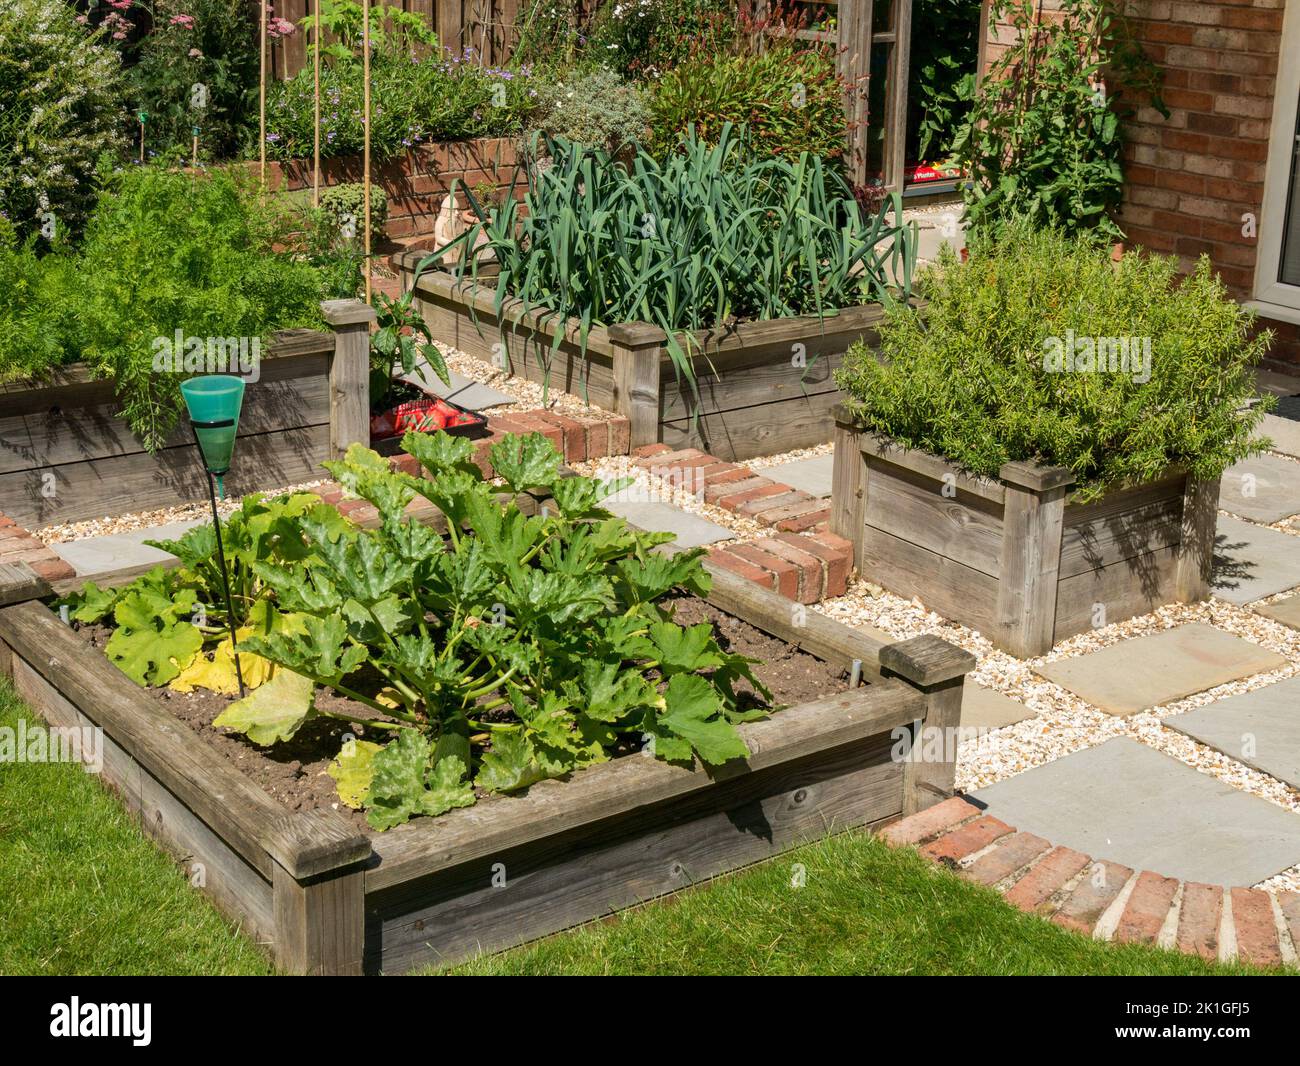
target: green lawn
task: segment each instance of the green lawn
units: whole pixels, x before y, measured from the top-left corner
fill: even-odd
[[[257,946],[229,926],[188,882],[175,864],[140,833],[132,819],[94,777],[73,764],[0,764],[0,955],[0,975],[169,974],[265,974],[271,969]],[[6,679],[0,678],[0,727],[16,728],[20,715],[37,720],[15,697]]]
[[[446,971],[467,974],[1192,974],[1247,972],[1243,967],[1209,967],[1198,960],[1150,949],[1099,944],[1014,911],[996,897],[926,863],[910,851],[893,851],[862,835],[846,833],[698,889],[532,945]],[[259,949],[227,924],[186,881],[176,866],[141,835],[122,807],[79,767],[59,764],[3,764],[0,772],[0,974],[264,974],[270,970]],[[0,678],[0,727],[16,728],[20,715],[33,719]],[[792,887],[796,863],[805,869],[803,887]]]

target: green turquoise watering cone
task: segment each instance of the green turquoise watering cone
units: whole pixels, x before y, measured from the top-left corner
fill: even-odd
[[[246,382],[240,378],[227,375],[208,375],[187,380],[181,383],[181,390],[207,470],[217,479],[223,498],[224,490],[220,480],[230,468]]]

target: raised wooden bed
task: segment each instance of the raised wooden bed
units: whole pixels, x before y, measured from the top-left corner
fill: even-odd
[[[860,659],[869,685],[803,704],[742,728],[753,756],[708,773],[632,755],[434,819],[418,820],[385,834],[359,833],[334,812],[289,813],[78,637],[36,598],[48,589],[25,568],[0,566],[0,668],[11,674],[19,694],[54,726],[98,726],[105,732],[103,776],[157,842],[179,857],[219,908],[269,947],[279,967],[293,973],[397,972],[525,942],[770,856],[830,831],[876,826],[939,801],[953,792],[953,762],[898,761],[893,746],[917,727],[948,729],[958,726],[964,674],[973,666],[972,656],[932,636],[886,645],[817,614],[799,625],[787,600],[715,570],[715,605],[842,667]],[[951,745],[925,745],[926,750],[952,752]]]
[[[159,452],[148,454],[120,416],[112,382],[95,379],[83,364],[57,370],[47,381],[0,385],[0,510],[27,528],[152,509],[207,499],[207,481],[185,417]],[[248,387],[240,422],[235,466],[226,480],[227,491],[236,495],[320,478],[320,463],[355,441],[368,442],[368,330],[375,313],[359,301],[329,301],[322,307],[334,332],[294,331],[278,334],[261,360],[260,379]]]
[[[740,460],[828,442],[833,434],[832,407],[841,400],[833,376],[849,346],[861,338],[874,347],[882,311],[875,305],[843,309],[822,319],[812,316],[741,323],[726,331],[699,331],[684,341],[696,355],[698,400],[686,381],[679,378],[665,347],[666,334],[656,326],[635,322],[591,329],[584,354],[577,319],[567,319],[561,347],[554,349],[555,315],[542,308],[525,309],[516,301],[505,307],[505,329],[499,328],[491,282],[479,285],[440,271],[423,274],[417,285],[417,303],[436,339],[519,376],[582,396],[593,404],[629,417],[632,447],[661,441],[676,448],[697,447],[724,460]],[[392,257],[408,286],[423,253],[407,252]]]
[[[1069,499],[1074,476],[1063,468],[1016,462],[1003,465],[996,480],[970,476],[936,455],[903,447],[856,424],[843,408],[837,409],[831,524],[834,531],[854,542],[856,564],[862,573],[891,591],[920,600],[938,613],[979,630],[997,646],[1023,658],[1046,653],[1055,643],[1082,632],[1138,615],[1170,601],[1192,602],[1208,596],[1219,482],[1202,482],[1179,470],[1157,480],[1112,491],[1085,505]]]

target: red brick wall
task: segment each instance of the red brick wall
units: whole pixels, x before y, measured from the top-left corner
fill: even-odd
[[[516,172],[517,144],[510,138],[486,138],[423,146],[382,165],[372,164],[372,180],[384,189],[389,203],[387,235],[395,239],[433,233],[437,214],[455,178],[472,189],[487,180],[501,193],[508,191],[520,199],[524,191],[523,175]],[[292,191],[311,189],[313,176],[311,159],[268,164],[268,183],[271,188]],[[322,160],[322,187],[362,181],[363,167],[361,156],[347,156]]]
[[[1188,270],[1201,254],[1208,254],[1224,281],[1240,299],[1251,297],[1258,237],[1244,233],[1246,215],[1260,218],[1274,89],[1277,74],[1285,0],[1127,0],[1126,9],[1139,41],[1164,73],[1164,100],[1171,113],[1167,120],[1151,107],[1142,107],[1126,128],[1126,191],[1120,223],[1132,244],[1179,257]],[[1266,321],[1279,334],[1272,353],[1273,360],[1300,363],[1296,328]],[[1008,29],[990,23],[988,50],[991,58],[1004,50]],[[1047,0],[1046,9],[1059,6]]]

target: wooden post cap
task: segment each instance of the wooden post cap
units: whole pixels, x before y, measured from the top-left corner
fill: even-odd
[[[330,326],[336,329],[342,327],[372,323],[378,320],[374,309],[360,299],[350,298],[322,301],[320,306],[323,317]]]
[[[935,635],[927,634],[884,646],[879,652],[880,666],[918,686],[927,687],[937,685],[970,672],[976,664],[976,658],[969,652]]]

